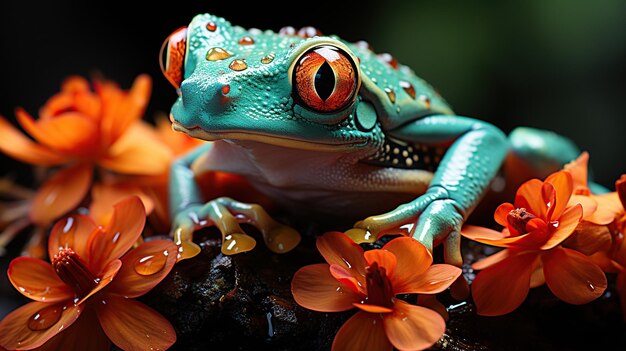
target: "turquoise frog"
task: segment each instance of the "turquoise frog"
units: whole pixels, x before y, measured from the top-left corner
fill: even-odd
[[[200,250],[191,241],[193,231],[201,226],[216,225],[223,234],[222,251],[228,255],[254,248],[254,239],[244,233],[238,223],[251,223],[259,229],[269,247],[276,252],[289,251],[300,239],[294,230],[273,220],[261,206],[239,202],[230,198],[217,198],[205,203],[194,177],[198,173],[209,170],[238,174],[245,177],[252,186],[284,208],[319,221],[335,219],[355,223],[346,233],[358,242],[370,242],[387,233],[402,233],[413,237],[430,249],[443,243],[445,262],[461,266],[460,229],[498,174],[508,154],[539,174],[573,159],[580,153],[569,140],[550,132],[519,127],[507,138],[501,130],[481,120],[456,115],[440,95],[408,67],[399,64],[390,54],[375,54],[365,42],[349,43],[335,36],[326,36],[310,26],[297,31],[290,26],[276,32],[242,28],[210,14],[195,16],[189,25],[173,33],[164,44],[162,68],[166,77],[177,89],[179,96],[171,110],[173,129],[201,139],[212,141],[176,161],[170,173],[171,210],[174,220],[174,236],[186,258]]]

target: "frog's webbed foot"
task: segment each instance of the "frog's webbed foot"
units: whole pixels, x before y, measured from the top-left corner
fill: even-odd
[[[179,260],[190,258],[198,254],[200,250],[199,246],[192,242],[193,231],[202,227],[216,226],[222,234],[222,253],[228,255],[236,254],[252,250],[256,245],[256,239],[246,234],[239,224],[246,223],[253,225],[261,232],[267,247],[272,251],[278,253],[285,253],[294,248],[300,241],[300,234],[292,228],[281,224],[272,219],[266,211],[259,205],[239,202],[229,198],[222,197],[211,201],[203,205],[192,205],[175,217],[173,224],[173,235],[176,243],[179,247]]]
[[[461,267],[463,262],[460,248],[461,238],[460,232],[464,219],[464,215],[454,200],[449,198],[446,191],[442,189],[430,192],[385,214],[369,217],[362,221],[357,222],[352,229],[345,233],[358,243],[375,241],[383,235],[392,234],[402,234],[410,236],[419,241],[432,252],[434,246],[443,243],[444,261],[449,264]],[[461,278],[452,288],[452,292],[455,297],[464,298],[469,292],[465,280]]]

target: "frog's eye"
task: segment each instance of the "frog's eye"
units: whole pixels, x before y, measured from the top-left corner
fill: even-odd
[[[164,75],[175,88],[179,88],[184,76],[184,62],[186,49],[187,33],[187,27],[182,27],[175,31],[166,39],[161,48],[160,61],[161,70]]]
[[[310,49],[300,56],[294,67],[294,96],[310,109],[326,113],[333,112],[347,107],[354,99],[358,83],[358,72],[351,56],[339,48],[331,45],[321,45]]]

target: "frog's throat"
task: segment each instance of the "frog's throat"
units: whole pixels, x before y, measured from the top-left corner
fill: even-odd
[[[194,138],[210,141],[223,140],[239,140],[254,141],[288,148],[315,151],[334,152],[349,152],[363,147],[366,141],[350,142],[343,142],[339,141],[326,143],[294,139],[282,136],[258,133],[230,131],[208,132],[199,128],[187,128],[177,122],[173,122],[172,126],[173,130],[184,133]]]

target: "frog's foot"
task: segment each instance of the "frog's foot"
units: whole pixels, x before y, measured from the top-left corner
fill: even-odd
[[[215,225],[222,234],[222,253],[228,255],[240,253],[252,250],[256,245],[256,240],[244,232],[238,223],[247,223],[253,225],[262,233],[265,243],[270,250],[277,253],[285,253],[294,248],[301,241],[298,231],[274,221],[260,205],[243,203],[224,197],[210,201],[203,205],[197,205],[191,206],[176,216],[173,227],[173,235],[176,243],[179,247],[179,260],[190,258],[198,254],[200,250],[199,246],[192,242],[192,235],[195,230],[200,228]]]
[[[423,195],[411,202],[400,206],[391,212],[381,215],[369,217],[362,221],[356,223],[354,227],[345,233],[358,243],[373,242],[385,234],[403,234],[412,237],[420,242],[432,252],[433,246],[443,243],[444,261],[461,268],[463,261],[460,249],[461,238],[460,230],[464,220],[464,216],[458,205],[443,192],[435,191]],[[452,287],[453,296],[462,299],[468,295],[469,291],[465,281],[461,276]]]

